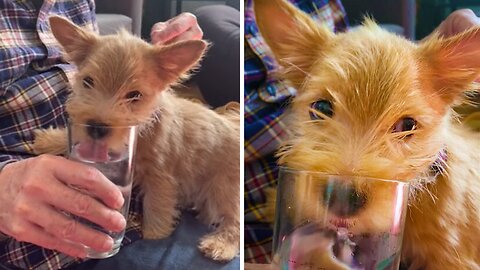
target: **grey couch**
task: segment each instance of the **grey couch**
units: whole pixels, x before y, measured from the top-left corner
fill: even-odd
[[[415,40],[416,7],[416,0],[371,0],[367,1],[363,0],[342,0],[342,3],[345,9],[351,26],[355,26],[363,21],[363,17],[367,14],[372,16],[381,26],[389,31],[402,35],[410,39]]]
[[[143,0],[96,0],[96,15],[99,28],[101,34],[109,34],[117,32],[122,27],[139,36],[141,35],[141,31],[143,8]]]
[[[240,0],[235,0],[231,1],[227,1],[222,5],[208,5],[197,9],[194,13],[197,17],[200,26],[204,32],[204,39],[208,40],[212,43],[210,48],[201,64],[201,69],[192,77],[192,81],[198,85],[203,96],[207,103],[213,107],[219,107],[231,101],[240,101],[240,49],[240,15],[239,6]]]

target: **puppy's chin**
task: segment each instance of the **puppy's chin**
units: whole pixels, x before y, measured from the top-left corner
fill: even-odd
[[[333,229],[340,228],[344,228],[351,231],[357,228],[356,224],[358,223],[358,218],[354,217],[350,217],[346,218],[338,217],[334,215],[329,216],[328,218],[327,216],[328,222],[328,226]]]
[[[348,231],[351,234],[356,236],[361,235],[379,234],[392,232],[392,228],[400,227],[399,225],[395,225],[394,216],[388,213],[383,214],[379,212],[373,215],[368,215],[362,214],[357,216],[345,217],[339,217],[330,213],[326,213],[324,218],[320,219],[315,215],[311,213],[306,213],[305,211],[301,211],[304,216],[298,219],[299,224],[309,222],[318,223],[322,227],[336,231],[344,229]],[[366,212],[370,210],[367,208]]]

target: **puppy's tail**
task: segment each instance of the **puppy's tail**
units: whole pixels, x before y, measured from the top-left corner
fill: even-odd
[[[240,125],[240,104],[237,102],[230,102],[225,105],[217,108],[214,111],[220,115],[224,116],[227,120],[231,121],[234,125]]]

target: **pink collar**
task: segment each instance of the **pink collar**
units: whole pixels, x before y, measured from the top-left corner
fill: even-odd
[[[437,158],[431,165],[430,168],[430,172],[432,176],[434,176],[435,179],[438,175],[443,174],[446,172],[446,163],[448,159],[447,152],[446,148],[444,148],[438,153]]]

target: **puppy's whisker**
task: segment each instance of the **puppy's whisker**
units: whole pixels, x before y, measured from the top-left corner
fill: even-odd
[[[292,62],[287,60],[288,58],[284,59],[281,60],[281,61],[286,64],[287,67],[285,72],[289,73],[289,69],[293,68],[298,71],[299,71],[305,75],[305,76],[309,76],[311,75],[307,72],[303,70],[303,69],[296,65]]]

